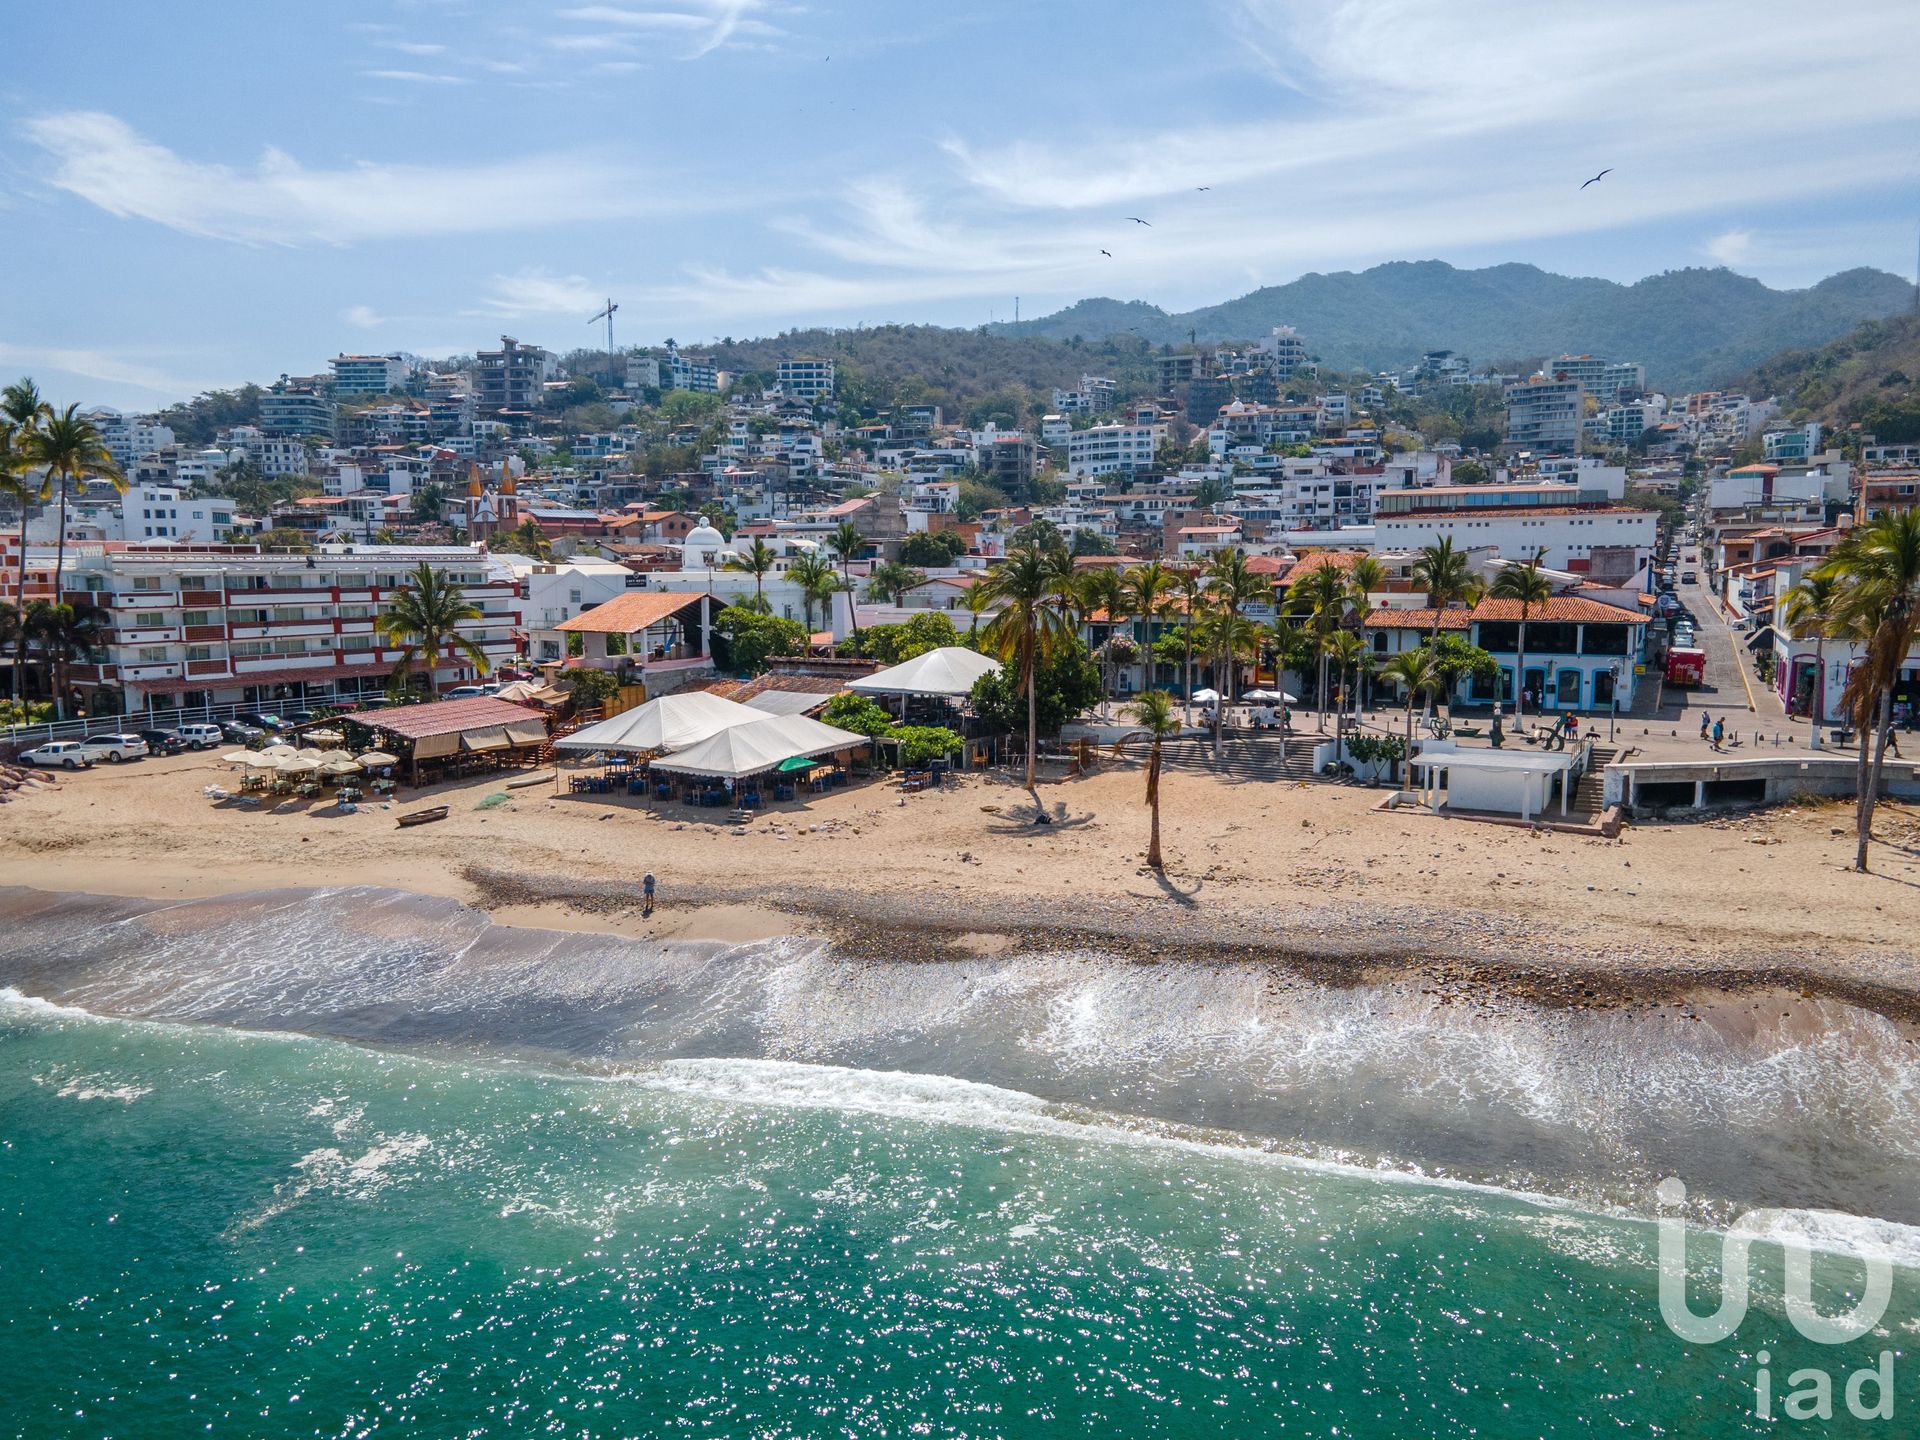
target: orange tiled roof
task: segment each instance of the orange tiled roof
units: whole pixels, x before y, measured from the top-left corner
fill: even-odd
[[[615,634],[631,634],[656,624],[699,602],[703,596],[681,592],[644,591],[627,591],[552,628],[565,632]]]
[[[1382,609],[1369,612],[1363,622],[1363,628],[1384,630],[1393,629],[1407,629],[1430,631],[1434,628],[1436,613],[1431,607],[1414,609]],[[1455,607],[1439,612],[1439,628],[1447,630],[1466,630],[1474,617],[1471,611],[1463,607]]]

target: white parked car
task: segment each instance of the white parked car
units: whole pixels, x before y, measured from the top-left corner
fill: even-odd
[[[501,686],[494,684],[483,684],[465,684],[450,689],[442,698],[448,700],[468,698],[490,697],[497,694]]]
[[[48,768],[78,769],[88,767],[105,756],[105,748],[91,740],[50,742],[22,753],[19,758],[21,763]]]
[[[205,723],[193,723],[177,727],[177,732],[191,748],[198,750],[210,748],[221,744],[224,738],[221,727],[217,724]]]
[[[114,733],[88,737],[88,743],[104,750],[102,757],[110,763],[120,763],[126,760],[142,758],[150,753],[150,746],[140,735],[132,733]]]

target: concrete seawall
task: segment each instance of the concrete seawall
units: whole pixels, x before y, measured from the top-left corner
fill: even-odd
[[[1852,796],[1855,792],[1856,762],[1853,757],[1799,756],[1701,761],[1616,761],[1604,770],[1604,801],[1631,815],[1679,809],[1736,808],[1782,802],[1798,796]],[[1920,799],[1920,764],[1888,758],[1882,769],[1881,795]]]

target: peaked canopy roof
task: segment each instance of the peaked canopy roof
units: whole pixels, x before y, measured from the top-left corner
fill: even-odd
[[[727,729],[765,718],[764,713],[701,690],[665,695],[556,740],[556,748],[570,750],[609,750],[633,752],[674,751],[695,745]]]
[[[981,677],[999,670],[1001,662],[964,647],[951,646],[935,649],[900,664],[852,681],[848,688],[864,694],[965,696],[971,693],[974,683]]]
[[[655,770],[725,778],[738,778],[774,769],[785,760],[843,750],[871,743],[864,735],[830,726],[801,715],[761,715],[751,723],[733,726],[669,757],[651,762]]]

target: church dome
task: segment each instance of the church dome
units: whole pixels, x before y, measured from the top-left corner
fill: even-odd
[[[691,571],[711,569],[719,552],[725,548],[727,542],[719,530],[703,520],[690,531],[683,542],[682,559],[682,571]]]

